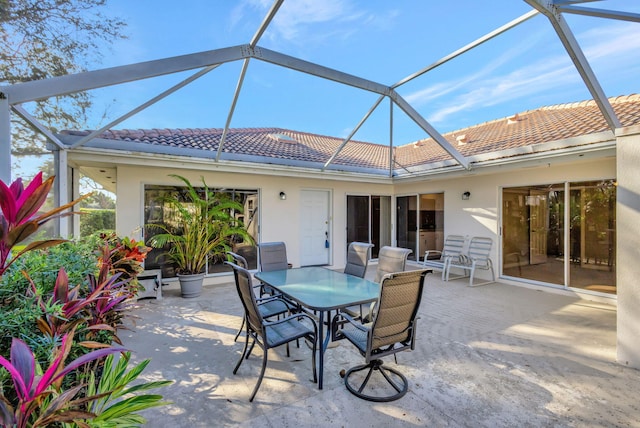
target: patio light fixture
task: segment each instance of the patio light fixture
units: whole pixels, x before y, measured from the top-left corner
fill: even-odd
[[[285,192],[281,191],[279,194],[279,198],[282,200],[286,200],[286,196]]]
[[[469,191],[465,191],[462,195],[462,200],[469,200],[470,198],[471,193]]]

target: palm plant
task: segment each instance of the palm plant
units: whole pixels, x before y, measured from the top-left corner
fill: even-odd
[[[243,212],[243,206],[223,193],[212,191],[202,178],[202,187],[196,188],[184,177],[177,175],[170,175],[175,178],[182,181],[186,187],[184,200],[176,193],[167,196],[163,201],[175,215],[175,221],[171,225],[159,224],[152,224],[145,227],[157,229],[161,231],[150,239],[148,244],[155,248],[163,248],[167,245],[172,245],[167,254],[169,260],[175,263],[177,271],[182,274],[198,274],[204,271],[208,258],[223,257],[226,252],[231,250],[233,239],[241,238],[249,242],[253,242],[253,237],[245,230],[243,222],[234,216]]]

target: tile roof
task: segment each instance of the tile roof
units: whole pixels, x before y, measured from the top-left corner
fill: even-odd
[[[505,118],[495,120],[448,133],[442,135],[462,154],[467,157],[482,154],[495,153],[495,158],[499,158],[504,150],[557,141],[602,132],[609,130],[607,123],[593,100],[550,106],[524,112]],[[429,138],[399,147],[396,153],[396,161],[405,166],[412,166],[439,161],[448,160],[452,157],[434,141]],[[616,114],[623,126],[640,125],[640,95],[633,94],[609,99]],[[457,142],[459,137],[463,137],[461,143]]]
[[[544,107],[444,134],[445,138],[465,157],[492,153],[496,159],[505,156],[505,150],[562,140],[607,131],[608,127],[594,100]],[[269,159],[295,163],[308,162],[324,164],[332,156],[344,140],[339,138],[277,128],[244,128],[228,130],[223,150],[222,160],[227,155],[245,155],[244,159],[250,161],[253,156],[257,162],[269,163]],[[109,130],[100,135],[99,139],[148,144],[152,146],[180,148],[217,152],[223,130],[218,128],[200,129]],[[344,166],[383,171],[388,170],[389,146],[352,140],[342,150],[332,164],[334,170]],[[430,137],[410,144],[395,147],[396,165],[406,168],[451,160],[451,156]],[[622,125],[627,126],[640,124],[640,95],[634,94],[609,99]],[[66,135],[79,137],[90,134],[90,131],[61,131]]]

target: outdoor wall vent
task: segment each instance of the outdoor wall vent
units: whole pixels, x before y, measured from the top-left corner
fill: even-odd
[[[456,137],[456,142],[457,140],[458,145],[464,145],[468,143],[469,141],[469,139],[466,134],[463,134]]]
[[[520,119],[519,115],[517,113],[513,115],[508,117],[507,120],[507,124],[512,124],[517,123]]]

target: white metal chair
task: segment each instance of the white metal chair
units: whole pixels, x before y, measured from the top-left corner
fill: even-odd
[[[446,269],[449,259],[457,260],[463,252],[465,241],[465,237],[460,235],[447,235],[444,242],[442,251],[436,250],[427,250],[424,255],[423,266],[426,267],[433,267],[442,271],[442,279],[444,282],[446,275]],[[429,256],[437,255],[438,259],[430,259]]]
[[[448,258],[446,268],[446,276],[445,280],[448,281],[450,277],[451,268],[456,268],[464,270],[463,275],[455,278],[460,278],[469,276],[469,286],[477,286],[484,285],[495,282],[495,274],[490,256],[493,242],[492,238],[486,237],[472,237],[469,243],[469,247],[466,254],[461,254],[457,259],[453,258]],[[476,269],[490,270],[492,280],[476,284],[473,283]]]

